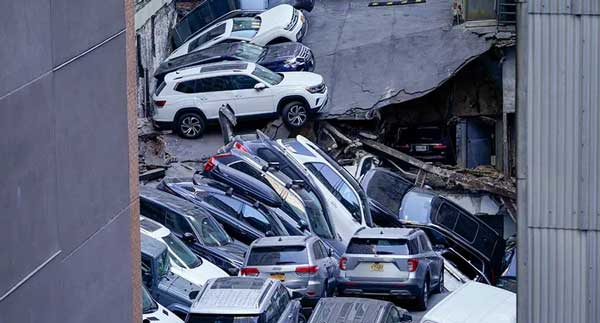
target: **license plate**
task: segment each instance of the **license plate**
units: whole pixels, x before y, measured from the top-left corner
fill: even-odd
[[[375,271],[379,272],[383,271],[384,265],[380,263],[374,263],[370,265],[370,267],[371,271]]]
[[[427,146],[422,145],[419,145],[415,146],[415,151],[420,152],[426,152],[427,150]]]
[[[271,274],[271,278],[282,281],[286,280],[285,279],[285,274]]]

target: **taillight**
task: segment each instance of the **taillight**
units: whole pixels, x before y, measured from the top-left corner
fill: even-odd
[[[216,160],[215,157],[210,157],[209,159],[204,166],[204,172],[210,172],[214,168]]]
[[[435,144],[434,146],[433,144],[433,149],[439,149],[437,150],[446,149],[447,147],[447,145],[443,144]]]
[[[249,267],[244,267],[246,268],[242,268],[240,272],[242,276],[258,276],[260,272],[259,271],[257,268]]]
[[[401,144],[399,148],[402,150],[408,150],[410,149],[410,145],[406,144],[402,145]]]
[[[411,272],[415,272],[417,270],[418,264],[418,259],[408,259],[408,271]]]
[[[155,100],[154,102],[155,106],[160,107],[161,107],[165,106],[166,102],[166,100]]]
[[[346,270],[347,258],[345,257],[341,257],[339,261],[339,266],[340,270]]]
[[[318,272],[318,266],[314,265],[312,266],[302,266],[296,267],[295,272],[298,274],[302,274],[300,275],[306,274],[310,275],[314,274]]]
[[[239,150],[243,151],[247,153],[250,153],[248,149],[242,144],[236,141],[234,144],[234,147]]]

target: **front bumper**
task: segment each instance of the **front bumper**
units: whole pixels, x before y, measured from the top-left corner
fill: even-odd
[[[385,282],[365,281],[355,282],[357,281],[339,280],[337,285],[339,295],[347,295],[349,296],[354,295],[361,296],[359,295],[372,296],[390,296],[398,298],[414,299],[421,295],[422,287],[422,282],[415,279],[410,279],[405,281],[396,283]]]

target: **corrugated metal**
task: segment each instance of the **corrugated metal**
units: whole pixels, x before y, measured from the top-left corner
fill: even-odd
[[[528,30],[527,89],[527,123],[519,129],[526,132],[527,152],[518,157],[526,164],[526,186],[519,200],[526,201],[524,208],[526,217],[522,223],[527,223],[527,239],[521,240],[520,248],[527,247],[520,265],[520,274],[526,271],[525,284],[518,287],[525,292],[527,315],[520,316],[520,322],[535,323],[600,323],[600,120],[600,16],[591,14],[598,11],[600,0],[534,0],[529,3]],[[568,14],[570,10],[587,11],[582,15]]]
[[[596,0],[571,0],[572,2],[572,13],[575,14],[579,14],[586,15],[593,14],[597,15],[600,14],[600,1]]]
[[[530,15],[529,24],[529,49],[528,134],[528,169],[529,173],[528,186],[528,209],[529,225],[542,227],[565,228],[578,228],[579,162],[579,145],[578,141],[580,122],[577,109],[580,105],[578,88],[580,73],[581,48],[580,44],[581,34],[576,17],[568,15]]]

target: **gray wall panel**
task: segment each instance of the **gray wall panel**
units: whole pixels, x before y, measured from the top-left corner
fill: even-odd
[[[59,231],[63,250],[68,253],[78,244],[82,242],[113,216],[126,207],[129,199],[129,190],[128,147],[124,141],[127,137],[128,129],[127,121],[124,117],[126,110],[126,90],[124,51],[124,34],[116,38],[54,73],[54,83],[57,133],[58,183],[65,193],[58,196]]]
[[[51,105],[52,91],[52,75],[47,75],[30,85],[0,100],[0,150],[3,154],[0,158],[0,168],[3,174],[0,189],[0,226],[4,233],[0,235],[0,254],[2,258],[0,263],[0,297],[4,294],[33,270],[59,250],[56,220],[56,171],[55,154],[56,146],[54,128],[54,111]],[[20,252],[10,252],[16,249]]]
[[[51,69],[51,57],[47,54],[51,51],[50,23],[50,0],[24,0],[22,1],[3,1],[0,12],[0,43],[3,47],[0,51],[0,60],[3,64],[0,74],[0,97],[21,86]]]
[[[51,28],[53,37],[53,65],[56,66],[85,51],[125,28],[124,11],[124,7],[123,0],[104,0],[100,1],[92,0],[83,0],[75,2],[68,0],[52,0],[52,24]]]

